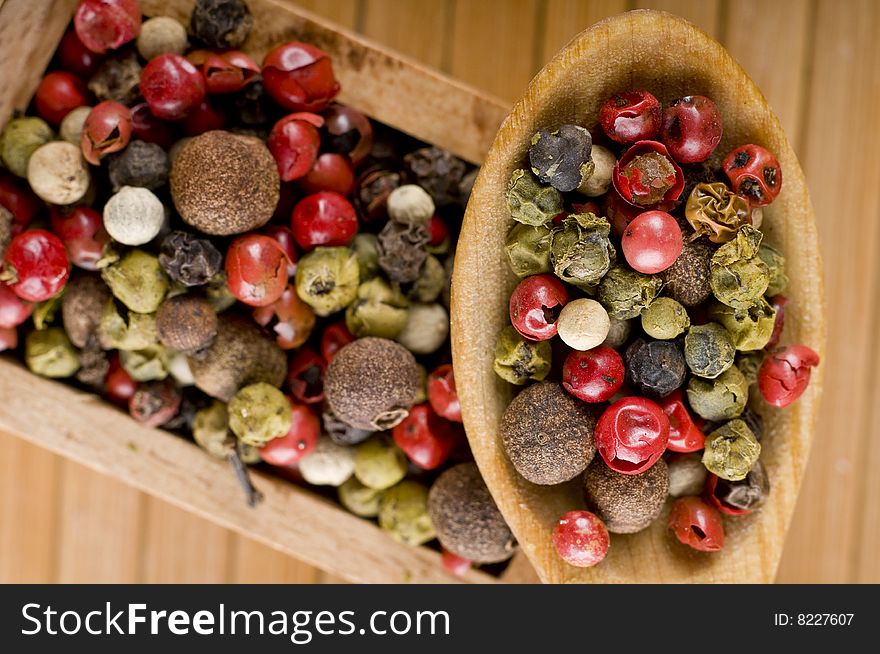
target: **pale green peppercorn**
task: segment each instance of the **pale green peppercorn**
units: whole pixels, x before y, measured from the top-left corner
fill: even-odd
[[[338,497],[343,506],[351,512],[361,517],[370,518],[379,516],[380,500],[386,491],[371,488],[364,485],[355,477],[351,477],[338,487]]]
[[[394,288],[380,276],[363,283],[358,287],[356,299],[347,307],[345,317],[347,329],[356,337],[374,336],[383,338],[394,339],[400,334],[407,322],[409,302],[398,288]]]
[[[713,255],[710,264],[710,284],[714,295],[721,302],[735,308],[746,309],[763,296],[768,287],[770,279],[770,271],[767,265],[757,254],[763,237],[761,232],[749,225],[743,225],[737,233],[735,239],[719,247]]]
[[[642,311],[650,305],[658,295],[662,286],[662,280],[655,276],[640,274],[620,264],[611,268],[601,281],[598,288],[598,298],[600,302],[606,309],[610,317],[625,320],[638,317]]]
[[[435,538],[436,534],[427,508],[428,490],[423,484],[406,479],[383,493],[379,503],[379,525],[394,539],[405,544],[413,546],[421,545]]]
[[[25,345],[25,360],[29,369],[34,373],[49,378],[64,378],[72,376],[80,367],[79,357],[76,350],[62,328],[55,327],[31,332],[27,335]]]
[[[690,318],[685,308],[674,299],[666,297],[658,297],[641,313],[641,325],[646,334],[654,339],[668,340],[676,338],[690,328]]]
[[[706,420],[717,422],[732,419],[741,415],[745,408],[748,398],[748,382],[740,370],[735,366],[730,368],[715,379],[709,380],[692,377],[688,383],[687,392],[688,401],[693,411]]]
[[[736,350],[728,332],[723,326],[717,323],[691,326],[684,340],[684,348],[685,360],[691,372],[698,376],[711,379],[717,377],[732,366],[734,361]]]
[[[443,291],[446,281],[446,273],[442,263],[434,255],[430,255],[426,258],[424,267],[420,277],[414,282],[407,291],[407,297],[414,301],[424,303],[433,303],[438,299]]]
[[[758,373],[762,365],[765,358],[765,352],[759,350],[739,353],[736,358],[735,365],[743,374],[747,382],[750,386],[757,383]]]
[[[159,307],[169,288],[169,281],[160,264],[158,258],[142,250],[134,249],[119,260],[103,269],[101,275],[115,297],[133,311],[145,314],[154,313]]]
[[[494,365],[494,369],[497,375],[506,381],[518,385],[525,385],[529,380],[540,381],[545,379],[551,368],[552,356],[552,349],[549,341],[531,341],[524,338],[511,326],[507,326],[501,332],[496,343]]]
[[[733,481],[745,479],[749,472],[758,460],[761,452],[761,446],[750,429],[743,420],[736,419],[728,422],[708,435],[705,442],[705,450],[703,456],[703,463],[708,470],[722,479]]]
[[[378,249],[379,245],[378,238],[375,234],[367,233],[359,233],[355,237],[350,246],[351,249],[357,258],[359,269],[359,276],[361,283],[365,282],[377,276],[380,271]]]
[[[610,225],[606,219],[590,213],[570,215],[563,220],[562,226],[553,230],[551,249],[551,261],[556,275],[564,281],[584,290],[592,290],[609,270],[616,257],[616,252],[609,239]]]
[[[232,293],[228,285],[226,271],[221,271],[214,276],[208,283],[205,288],[206,298],[214,311],[218,314],[230,308],[236,303],[237,299]],[[180,292],[186,292],[183,288]]]
[[[132,350],[139,350],[147,348],[158,343],[158,337],[155,314],[142,314],[119,307],[115,301],[111,300],[106,303],[99,328],[99,338],[105,349]]]
[[[229,425],[233,433],[244,443],[259,447],[276,438],[286,435],[290,430],[292,422],[291,404],[281,391],[266,383],[261,382],[244,387],[228,403]]]
[[[419,381],[417,393],[412,405],[415,405],[428,401],[427,390],[427,378],[428,374],[426,368],[420,364],[417,364],[419,375]]]
[[[553,238],[552,230],[543,225],[534,226],[518,223],[508,232],[505,246],[512,271],[520,278],[550,272],[553,268],[551,261],[551,246]]]
[[[395,485],[405,477],[408,465],[406,456],[402,450],[388,438],[383,436],[377,436],[366,441],[356,447],[354,475],[361,483],[370,488],[381,490],[387,489]]]
[[[145,382],[150,381],[160,381],[167,378],[171,361],[171,353],[161,345],[155,344],[139,350],[120,350],[119,355],[121,365],[135,381]]]
[[[514,220],[521,223],[534,226],[546,224],[562,211],[563,207],[562,197],[559,191],[551,186],[543,186],[532,173],[523,169],[517,169],[512,174],[508,185],[507,200],[509,211]]]
[[[211,405],[196,412],[194,417],[192,429],[193,437],[197,444],[212,456],[219,459],[226,459],[232,454],[235,444],[235,440],[229,429],[229,418],[226,404],[215,399]]]
[[[37,330],[41,330],[47,328],[54,320],[58,309],[60,309],[65,289],[45,301],[37,303],[33,311],[31,317]]]
[[[54,135],[50,125],[40,118],[34,117],[21,117],[10,120],[0,136],[0,157],[8,170],[19,177],[26,178],[28,173],[28,164],[31,156],[36,149],[53,139]]]
[[[355,462],[354,448],[337,444],[330,437],[322,436],[312,450],[298,462],[298,469],[307,483],[315,485],[339,486],[349,479],[353,473]]]
[[[775,323],[776,312],[773,307],[762,297],[753,305],[745,309],[736,309],[718,302],[712,303],[708,309],[708,317],[725,327],[736,349],[742,351],[761,350],[766,346],[772,335]]]
[[[767,265],[769,272],[769,283],[765,293],[768,296],[773,297],[784,292],[789,282],[785,269],[785,257],[775,248],[763,241],[758,250],[758,257]]]
[[[295,279],[295,285],[298,296],[311,307],[317,315],[324,317],[344,309],[356,299],[359,282],[359,267],[357,255],[346,247],[318,247],[302,257],[298,263]]]

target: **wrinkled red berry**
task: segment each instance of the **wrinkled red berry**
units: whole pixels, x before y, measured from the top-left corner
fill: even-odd
[[[444,548],[442,549],[441,560],[442,566],[450,573],[457,577],[464,577],[470,570],[472,566],[472,562]]]
[[[305,176],[298,181],[299,188],[305,193],[316,193],[322,191],[331,191],[346,196],[351,194],[354,184],[354,170],[351,162],[346,155],[332,153],[320,154],[311,169]]]
[[[423,403],[412,407],[407,417],[399,424],[393,428],[392,433],[395,442],[414,464],[425,470],[433,470],[443,464],[448,458],[460,433],[460,426],[442,418],[436,414],[429,404]]]
[[[812,349],[803,345],[790,345],[767,355],[758,373],[758,384],[761,394],[768,403],[778,408],[783,408],[788,406],[798,399],[808,387],[811,375],[811,368],[819,365],[820,361],[819,355]]]
[[[250,83],[256,80],[260,73],[260,69],[254,61],[244,53],[239,51],[231,51],[223,53],[209,53],[201,65],[201,69],[205,78],[206,90],[208,94],[226,94],[238,92]]]
[[[13,214],[13,225],[12,230],[14,236],[25,229],[36,215],[45,205],[32,191],[26,181],[9,175],[0,176],[0,205]]]
[[[275,332],[277,344],[283,349],[287,350],[299,347],[308,339],[315,325],[316,319],[315,315],[311,308],[299,298],[293,285],[288,285],[279,299],[268,305],[255,308],[253,312],[254,320],[263,327],[269,327]]]
[[[724,530],[721,515],[716,509],[697,497],[683,497],[676,500],[672,505],[668,520],[668,525],[680,542],[698,551],[713,552],[721,550],[724,545]]]
[[[616,401],[604,411],[597,423],[595,430],[595,438],[598,451],[611,469],[623,474],[638,474],[647,470],[661,457],[667,446],[670,428],[669,420],[666,415],[656,403],[641,397],[626,397]]]
[[[677,389],[670,394],[658,400],[658,404],[669,419],[670,429],[667,447],[670,451],[685,453],[694,452],[704,449],[705,435],[696,425],[693,418],[684,403],[683,396],[681,389]]]
[[[789,301],[784,295],[776,295],[768,301],[775,312],[774,326],[771,337],[764,348],[769,351],[775,349],[778,345],[781,339],[784,330],[785,312],[785,308]]]
[[[663,144],[655,141],[639,141],[629,148],[615,165],[612,174],[612,180],[614,187],[623,199],[633,205],[645,208],[670,209],[681,194],[684,188],[684,178],[683,171],[671,157]]]
[[[171,127],[165,122],[153,115],[147,103],[143,102],[138,104],[131,108],[132,133],[138,139],[150,143],[156,144],[167,150],[173,145],[175,138]]]
[[[107,154],[120,151],[128,145],[132,132],[131,111],[124,105],[113,100],[106,100],[101,102],[92,109],[84,122],[81,141],[81,147],[85,160],[94,165],[99,165],[102,157]]]
[[[279,243],[287,256],[289,261],[287,269],[288,277],[293,277],[296,273],[298,257],[292,232],[288,227],[272,225],[265,229],[264,233]]]
[[[0,329],[10,329],[19,326],[29,318],[33,311],[34,307],[33,303],[24,301],[15,294],[6,284],[0,283]]]
[[[74,25],[76,33],[81,42],[91,51],[101,54],[117,48],[135,39],[139,35],[141,24],[141,13],[138,0],[81,0],[74,15]]]
[[[334,192],[319,192],[307,196],[297,203],[292,213],[291,226],[294,237],[299,247],[306,250],[319,246],[348,246],[357,234],[358,223],[354,206],[343,196]]]
[[[296,402],[292,399],[288,398],[290,402],[292,418],[291,428],[287,434],[281,437],[273,439],[260,449],[260,455],[263,461],[274,466],[289,466],[296,463],[313,450],[320,436],[321,428],[319,419],[307,405]]]
[[[775,155],[768,150],[758,145],[750,144],[738,147],[727,155],[722,164],[722,168],[729,179],[734,192],[747,200],[752,207],[766,206],[773,202],[780,192],[783,180],[781,167]]]
[[[50,212],[52,231],[63,241],[72,264],[80,268],[93,271],[98,269],[97,263],[101,259],[105,246],[110,242],[110,237],[104,228],[102,216],[95,209],[80,205],[71,207],[51,207]]]
[[[103,58],[86,47],[79,38],[74,30],[68,30],[62,39],[59,45],[57,53],[61,68],[78,76],[82,79],[88,79],[95,73],[102,62]]]
[[[427,390],[428,400],[431,406],[438,415],[453,422],[462,422],[461,407],[456,388],[452,364],[444,364],[435,369],[427,378]]]
[[[662,106],[656,97],[646,91],[637,90],[618,94],[608,99],[601,107],[599,113],[600,124],[609,138],[618,143],[625,144],[630,144],[638,141],[652,139],[657,135],[661,127],[662,119]]]
[[[40,229],[23,232],[12,239],[5,254],[2,274],[0,276],[21,299],[31,302],[42,302],[56,295],[64,286],[69,276],[70,266],[63,242],[56,235]]]
[[[61,71],[57,71],[46,74],[42,79],[37,89],[34,100],[37,113],[49,123],[58,126],[66,115],[75,108],[88,105],[88,90],[81,79],[69,72]]]
[[[562,373],[562,386],[572,395],[586,402],[595,403],[608,401],[620,390],[625,378],[625,371],[623,359],[615,349],[605,345],[600,345],[589,350],[583,351],[572,350],[565,360]]]
[[[330,152],[346,155],[354,166],[358,166],[370,155],[374,141],[372,125],[369,119],[361,112],[345,105],[333,104],[326,109],[323,113],[325,124],[323,131],[322,147]]]
[[[303,177],[311,170],[317,158],[320,147],[320,138],[319,129],[323,124],[323,118],[313,113],[299,112],[284,117],[274,125],[267,140],[267,146],[275,159],[282,180],[289,181]]]
[[[667,147],[671,156],[680,163],[690,164],[705,161],[716,148],[722,137],[722,122],[720,113],[714,102],[707,97],[696,95],[676,99],[664,110],[661,140]]]
[[[157,117],[164,120],[179,120],[198,107],[204,99],[206,92],[204,79],[200,71],[184,57],[171,53],[156,56],[143,69],[140,82],[140,90],[152,113]]]
[[[282,247],[273,239],[267,236],[258,234],[247,234],[234,239],[227,252],[225,265],[229,290],[237,299],[251,306],[265,306],[271,304],[280,298],[287,286],[287,266],[289,261]]]
[[[323,358],[310,348],[300,348],[288,364],[287,385],[293,397],[299,401],[308,404],[312,404],[322,402],[324,398],[324,376],[327,364]]]
[[[339,92],[340,86],[334,75],[331,59],[325,52],[309,44],[298,42],[290,42],[276,47],[268,53],[264,59],[262,73],[266,91],[278,104],[288,111],[319,111],[325,108]]]
[[[130,415],[137,421],[149,427],[159,427],[176,416],[180,409],[182,398],[180,390],[171,379],[161,381],[155,381],[141,384],[130,398],[128,405]]]
[[[512,293],[509,303],[510,322],[521,335],[532,340],[547,340],[557,335],[556,322],[562,309],[569,301],[568,293],[563,283],[552,274],[540,274],[524,278]]]
[[[350,332],[347,327],[344,319],[343,319],[324,328],[321,338],[320,349],[325,362],[329,365],[339,350],[356,339]]]
[[[570,565],[583,568],[594,566],[604,559],[610,546],[610,538],[607,528],[600,518],[588,511],[580,510],[575,510],[567,513],[560,518],[553,530],[552,539],[556,551],[560,558]]]
[[[627,262],[634,270],[646,274],[655,274],[667,269],[674,263],[682,252],[683,244],[682,232],[675,218],[664,211],[647,211],[639,215],[626,226],[621,241],[621,246]]]

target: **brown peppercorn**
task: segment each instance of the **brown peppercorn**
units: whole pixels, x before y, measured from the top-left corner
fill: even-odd
[[[325,400],[322,409],[322,423],[324,432],[338,445],[345,446],[349,446],[356,445],[365,441],[376,432],[371,430],[359,429],[351,426],[337,418]]]
[[[156,326],[160,341],[165,346],[187,354],[195,354],[209,346],[217,335],[218,323],[217,315],[208,301],[199,295],[186,294],[166,299],[159,308],[156,315]]]
[[[222,254],[208,239],[200,238],[187,232],[175,231],[166,236],[162,242],[159,263],[171,279],[189,287],[207,284],[220,272],[223,260]]]
[[[130,51],[126,53],[111,57],[104,61],[89,81],[88,88],[100,100],[114,100],[128,106],[135,104],[139,97],[139,86],[142,69],[136,52]]]
[[[475,463],[462,463],[446,470],[439,476],[430,489],[428,499],[428,511],[438,538],[445,549],[478,564],[496,563],[509,559],[517,549],[513,535],[496,505]]]
[[[391,281],[400,284],[410,283],[419,279],[428,254],[426,247],[430,240],[429,230],[423,225],[414,224],[408,225],[389,221],[379,234],[378,261],[380,266]]]
[[[327,402],[337,418],[358,429],[381,431],[394,427],[406,418],[419,390],[420,378],[418,365],[410,352],[398,343],[384,338],[368,337],[356,340],[340,349],[326,370],[324,388]]]
[[[212,345],[196,356],[190,356],[188,360],[196,386],[210,396],[227,402],[244,386],[261,382],[280,388],[286,376],[287,362],[285,354],[274,341],[265,337],[250,320],[224,314],[218,318],[217,335]]]
[[[696,306],[703,303],[712,293],[710,282],[710,261],[715,249],[702,238],[696,241],[684,240],[682,252],[672,266],[661,272],[660,276],[664,283],[663,292],[685,306]]]
[[[428,146],[414,151],[404,156],[404,161],[415,179],[416,183],[427,191],[432,197],[437,206],[441,207],[453,204],[458,200],[460,184],[466,172],[466,166],[464,162],[447,151],[435,146]]]
[[[134,140],[121,152],[110,156],[108,170],[111,183],[114,191],[118,191],[124,186],[142,187],[151,190],[156,190],[166,183],[170,169],[169,159],[164,149],[159,145],[138,140]]]
[[[530,482],[542,485],[555,485],[572,479],[584,471],[595,455],[594,429],[596,420],[589,407],[566,392],[559,383],[543,382],[527,387],[510,404],[502,417],[501,426],[502,441],[507,455],[519,473]]]
[[[76,379],[81,383],[92,388],[97,392],[102,392],[107,373],[108,373],[110,364],[108,354],[102,350],[96,338],[92,338],[83,349],[78,352],[80,367],[76,374]]]
[[[71,277],[62,296],[62,317],[64,328],[73,344],[79,348],[83,348],[93,339],[97,339],[98,334],[105,308],[112,295],[110,289],[98,274],[81,272]]]
[[[667,465],[663,459],[659,460],[644,473],[633,475],[618,473],[607,466],[601,457],[596,457],[588,468],[585,477],[586,498],[589,505],[605,523],[608,530],[614,533],[635,533],[649,526],[662,510],[668,491],[668,472]]]
[[[211,48],[239,48],[245,41],[250,33],[254,20],[252,15],[246,3],[242,0],[198,0],[193,9],[190,19],[190,27],[195,37]]]
[[[263,142],[255,137],[240,136],[217,129],[197,136],[184,145],[173,161],[170,176],[172,197],[176,208],[185,222],[203,232],[212,235],[229,235],[242,233],[262,227],[271,219],[280,198],[280,180],[275,160]]]
[[[359,175],[355,184],[354,203],[362,221],[367,222],[377,221],[386,215],[387,200],[392,191],[405,183],[404,172],[378,165],[369,168]]]

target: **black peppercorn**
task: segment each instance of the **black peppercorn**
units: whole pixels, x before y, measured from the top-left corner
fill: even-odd
[[[696,241],[691,241],[686,238],[683,243],[682,252],[672,266],[661,272],[660,276],[664,283],[663,292],[687,307],[696,306],[706,301],[712,293],[710,282],[710,262],[715,249],[703,238]]]
[[[160,264],[170,278],[186,286],[197,286],[206,284],[220,271],[223,257],[219,250],[207,239],[200,238],[190,233],[181,231],[175,231],[165,237],[161,245]]]
[[[757,461],[743,480],[735,481],[729,481],[719,477],[714,492],[715,497],[724,505],[728,505],[737,509],[751,511],[762,505],[770,491],[770,481],[761,462]]]
[[[195,354],[211,345],[217,333],[218,318],[207,299],[196,295],[185,294],[166,299],[159,308],[156,314],[156,328],[160,342],[165,346],[186,354]]]
[[[143,187],[154,191],[166,183],[170,170],[170,162],[166,153],[159,145],[138,140],[134,140],[121,152],[110,157],[109,162],[109,178],[113,187],[114,191],[118,191],[124,186]]]
[[[751,408],[747,406],[740,415],[739,418],[745,422],[754,435],[759,443],[762,439],[764,431],[764,420],[762,416]],[[706,429],[706,434],[713,430]]]
[[[253,17],[244,0],[198,0],[191,15],[190,26],[194,36],[212,48],[239,48],[247,38],[253,25]]]
[[[324,430],[337,445],[346,446],[356,445],[367,440],[371,436],[376,432],[370,430],[355,428],[336,417],[329,405],[329,403],[325,402],[322,411],[322,422]]]
[[[393,221],[389,221],[379,234],[378,260],[380,266],[391,281],[400,284],[415,282],[421,275],[422,269],[428,254],[426,247],[430,240],[430,233],[425,226],[417,224],[403,224]]]
[[[140,97],[139,86],[142,69],[136,52],[131,51],[126,53],[108,58],[97,70],[88,83],[88,87],[99,100],[114,100],[128,106],[133,105]]]
[[[674,341],[646,341],[639,338],[627,348],[624,358],[628,381],[644,394],[659,397],[664,397],[683,385],[687,374],[687,369],[681,346]]]
[[[256,79],[234,96],[235,113],[242,125],[253,127],[259,127],[271,123],[276,110],[274,105],[266,93],[264,85],[261,79]]]
[[[355,185],[354,202],[360,217],[365,222],[373,222],[385,216],[388,196],[397,188],[406,183],[405,176],[401,171],[378,165],[369,168],[359,175]]]
[[[446,150],[433,146],[422,148],[408,154],[404,158],[405,163],[414,177],[417,184],[426,190],[432,197],[437,206],[442,207],[456,203],[460,194],[460,184],[466,172],[466,164]]]
[[[109,358],[106,352],[101,349],[96,337],[92,337],[78,353],[80,367],[76,374],[76,379],[81,383],[92,388],[96,391],[102,391],[107,374],[109,371]]]
[[[575,190],[581,183],[582,179],[587,178],[592,174],[594,167],[591,157],[592,139],[590,132],[584,128],[576,125],[567,124],[554,131],[540,130],[534,135],[529,152],[530,163],[532,171],[542,183],[551,185],[561,192],[569,192]]]

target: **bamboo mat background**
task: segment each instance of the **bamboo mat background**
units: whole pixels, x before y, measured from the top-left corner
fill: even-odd
[[[577,32],[605,16],[641,6],[677,12],[720,40],[749,72],[770,101],[800,157],[810,184],[822,241],[830,319],[823,408],[808,471],[780,567],[778,582],[880,582],[880,428],[874,412],[880,404],[880,388],[873,371],[880,369],[880,133],[873,118],[880,95],[880,2],[873,0],[461,0],[309,0],[299,4],[512,102],[539,68]],[[331,576],[29,444],[0,433],[0,582],[333,582]]]

